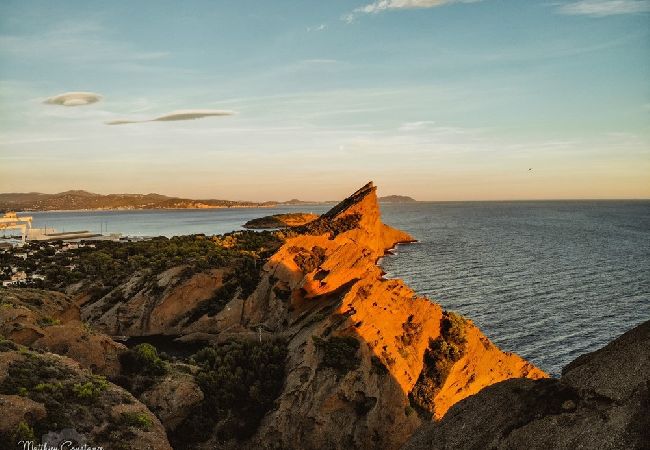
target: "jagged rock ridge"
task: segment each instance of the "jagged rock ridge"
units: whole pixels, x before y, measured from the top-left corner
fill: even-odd
[[[257,448],[374,448],[389,449],[399,447],[423,420],[411,406],[409,395],[421,378],[431,344],[441,337],[446,316],[441,307],[417,295],[400,280],[384,280],[376,261],[398,243],[413,241],[412,237],[381,222],[375,187],[369,183],[317,220],[299,229],[300,233],[288,238],[282,246],[265,264],[259,285],[250,297],[231,303],[232,310],[241,311],[230,331],[246,332],[260,327],[269,332],[287,336],[289,349],[287,378],[275,410],[266,417],[252,442]],[[445,364],[441,385],[433,387],[429,412],[440,418],[451,405],[489,385],[505,379],[517,377],[541,378],[547,375],[516,355],[500,352],[469,320],[461,319],[463,350]],[[353,361],[344,372],[328,366],[328,346],[340,349],[346,337],[360,342]]]

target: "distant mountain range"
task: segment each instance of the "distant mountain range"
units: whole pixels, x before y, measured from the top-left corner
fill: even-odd
[[[105,195],[93,193],[82,190],[70,190],[61,193],[49,194],[35,192],[25,193],[0,193],[0,211],[44,211],[67,210],[112,210],[135,209],[198,209],[244,207],[268,207],[288,205],[294,206],[333,203],[329,202],[304,201],[297,199],[293,199],[282,202],[274,201],[258,202],[215,199],[189,199],[177,197],[172,197],[154,193],[144,194],[109,194]],[[417,201],[410,197],[398,195],[392,195],[379,198],[380,203],[406,203]]]
[[[41,211],[64,210],[101,210],[124,209],[194,209],[244,207],[269,207],[281,205],[290,205],[313,204],[318,202],[307,202],[295,199],[284,202],[269,201],[264,202],[237,201],[214,199],[204,199],[198,200],[167,196],[153,193],[147,194],[111,194],[105,195],[92,193],[81,190],[72,190],[54,194],[47,194],[34,192],[28,193],[0,193],[0,211]]]

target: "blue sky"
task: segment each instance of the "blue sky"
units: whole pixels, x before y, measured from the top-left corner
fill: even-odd
[[[482,1],[411,0],[347,1],[101,1],[3,1],[0,5],[0,192],[84,189],[96,192],[156,192],[193,197],[263,200],[340,198],[372,178],[384,194],[407,194],[423,200],[558,198],[649,198],[650,190],[650,0]],[[180,109],[230,110],[234,115],[186,121],[147,122],[109,127],[106,122],[117,120],[148,120]],[[96,104],[72,107],[42,103],[46,98],[70,91],[90,91],[103,96]]]

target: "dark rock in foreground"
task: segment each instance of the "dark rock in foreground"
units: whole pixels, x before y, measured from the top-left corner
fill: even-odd
[[[407,450],[434,449],[645,449],[650,448],[650,320],[628,332],[598,351],[581,356],[566,366],[560,379],[533,380],[529,379],[511,379],[492,385],[453,406],[441,421],[423,426],[402,449]]]

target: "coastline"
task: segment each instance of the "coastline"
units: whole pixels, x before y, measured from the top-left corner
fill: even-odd
[[[268,209],[282,207],[298,208],[304,205],[292,205],[277,204],[273,205],[258,205],[252,206],[248,205],[226,206],[183,208],[96,208],[64,209],[42,210],[24,210],[16,211],[17,214],[46,213],[63,213],[86,212],[105,212],[117,211],[121,212],[138,211],[181,211],[190,210],[194,211],[199,210],[212,210],[235,209]],[[316,205],[328,205],[332,203],[310,203],[305,205],[311,206]]]

